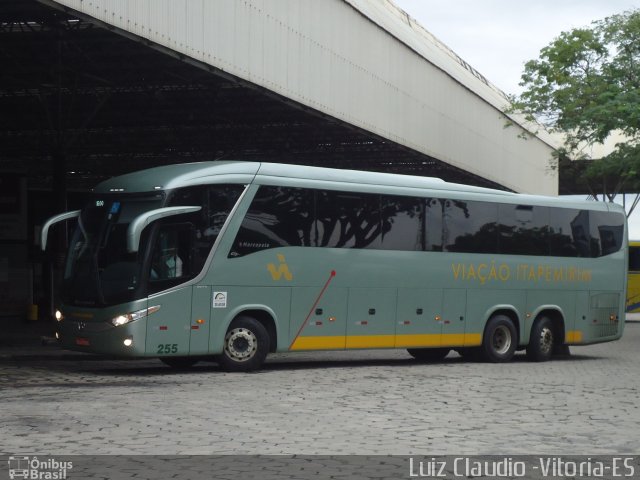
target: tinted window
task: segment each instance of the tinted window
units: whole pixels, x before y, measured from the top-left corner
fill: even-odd
[[[425,214],[426,227],[425,238],[425,250],[430,251],[443,251],[443,211],[445,200],[441,199],[426,199],[425,204],[426,211]]]
[[[284,187],[261,186],[258,191],[243,221],[231,252],[231,256],[240,256],[266,249],[289,246],[310,246],[315,242],[313,192],[305,189]]]
[[[424,200],[420,198],[395,196],[382,196],[381,202],[382,216],[382,248],[391,250],[419,251],[424,249],[423,245],[424,241]]]
[[[382,229],[380,211],[380,195],[348,192],[325,191],[319,190],[316,195],[316,214],[317,246],[337,248],[381,248],[382,236]]]
[[[173,206],[202,206],[201,210],[196,212],[175,217],[168,217],[163,224],[187,221],[193,225],[193,243],[191,247],[191,262],[190,269],[195,275],[202,269],[214,243],[230,213],[245,187],[239,185],[209,185],[205,186],[189,187],[176,190],[171,196],[168,205]]]
[[[592,211],[590,214],[590,224],[591,252],[593,257],[604,256],[619,251],[623,243],[624,229],[624,219],[621,214],[610,212],[602,212]]]
[[[549,255],[548,233],[549,211],[548,207],[521,205],[499,204],[499,249],[501,254],[540,255]]]
[[[556,208],[550,208],[550,255],[555,256],[578,257],[591,257],[591,251],[589,233],[589,212],[585,210],[580,210]]]
[[[444,210],[443,240],[445,247],[445,251],[454,252],[483,253],[497,253],[498,238],[497,227],[498,210],[496,204],[483,202],[452,200],[446,200]]]

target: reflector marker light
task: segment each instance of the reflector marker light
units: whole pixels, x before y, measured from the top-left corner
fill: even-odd
[[[168,326],[159,326],[159,330],[164,331],[168,330]]]

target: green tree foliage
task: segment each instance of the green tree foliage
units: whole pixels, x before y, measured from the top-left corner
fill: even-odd
[[[610,202],[617,193],[627,191],[640,191],[640,10],[633,10],[592,23],[591,28],[579,28],[563,33],[540,52],[540,58],[526,62],[520,85],[526,90],[513,100],[513,111],[522,112],[546,126],[549,130],[563,133],[566,137],[566,144],[559,156],[582,157],[581,150],[586,146],[604,142],[610,134],[620,132],[626,137],[625,142],[618,144],[613,152],[605,157],[589,163],[582,177],[596,198],[599,191]]]

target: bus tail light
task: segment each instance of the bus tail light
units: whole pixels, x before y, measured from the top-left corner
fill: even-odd
[[[156,312],[160,309],[159,305],[148,308],[125,314],[112,318],[109,322],[114,326],[121,326],[137,320],[144,317]]]

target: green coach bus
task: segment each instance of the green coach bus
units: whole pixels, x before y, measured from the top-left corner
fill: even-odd
[[[42,228],[42,248],[46,249],[48,230],[54,223],[77,217],[77,226],[71,239],[63,275],[56,333],[63,348],[113,355],[158,357],[170,366],[187,367],[202,359],[215,358],[226,370],[238,371],[259,369],[269,352],[387,348],[403,348],[419,360],[441,359],[453,349],[465,356],[496,362],[508,362],[519,349],[534,361],[544,361],[566,345],[581,345],[616,340],[623,334],[628,254],[625,211],[615,204],[523,195],[451,183],[432,178],[252,162],[207,162],[164,166],[113,178],[98,185],[84,209],[52,217]]]

